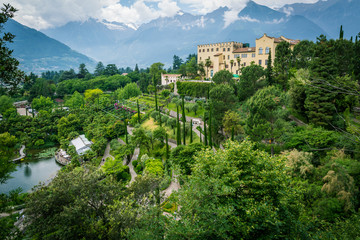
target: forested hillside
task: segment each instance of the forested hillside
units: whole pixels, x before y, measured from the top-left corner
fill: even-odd
[[[2,87],[0,101],[0,162],[0,183],[5,184],[14,168],[11,159],[15,158],[21,145],[25,145],[28,150],[55,147],[66,151],[70,159],[50,183],[37,185],[31,193],[14,192],[0,195],[0,208],[6,217],[0,218],[2,228],[1,239],[236,239],[360,239],[359,191],[360,183],[359,138],[360,118],[359,114],[360,46],[358,39],[346,40],[342,29],[338,39],[328,39],[321,34],[316,42],[302,41],[291,50],[287,42],[281,42],[277,47],[274,62],[269,56],[267,69],[255,64],[241,68],[241,76],[236,78],[226,70],[216,73],[211,81],[204,79],[204,83],[185,81],[177,84],[178,96],[174,92],[175,84],[160,86],[161,73],[165,73],[164,64],[158,62],[145,69],[119,69],[113,64],[103,65],[100,61],[93,74],[88,71],[85,64],[81,64],[78,70],[48,71],[39,76],[32,74],[21,80],[18,85],[8,79],[13,88]],[[196,57],[192,54],[184,61],[175,55],[173,67],[167,71],[202,80],[205,72],[204,65],[196,63]],[[92,142],[91,149],[80,155],[71,141],[83,133]],[[21,116],[12,103],[19,100],[28,100],[28,113]],[[3,62],[7,63],[12,59],[10,54]],[[24,209],[20,214],[13,209]]]

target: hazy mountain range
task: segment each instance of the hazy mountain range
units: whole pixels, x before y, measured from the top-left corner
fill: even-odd
[[[137,28],[120,23],[110,22],[101,22],[94,19],[90,19],[84,22],[72,22],[60,27],[45,30],[41,31],[51,38],[46,37],[41,33],[18,24],[12,29],[16,37],[14,46],[15,50],[14,55],[19,58],[25,70],[62,69],[77,68],[81,61],[92,66],[95,62],[83,55],[87,55],[96,61],[101,61],[105,64],[114,63],[119,67],[134,66],[146,67],[155,62],[161,62],[170,67],[174,54],[184,58],[191,53],[195,53],[198,44],[233,41],[250,43],[254,47],[255,39],[261,37],[264,33],[277,37],[281,35],[295,39],[306,39],[315,41],[320,34],[324,34],[331,38],[337,38],[341,24],[347,37],[356,35],[360,30],[357,24],[360,20],[360,0],[328,0],[310,4],[296,4],[286,5],[280,9],[274,10],[250,1],[244,9],[238,13],[236,20],[227,25],[223,15],[230,9],[223,7],[205,15],[193,15],[182,11],[173,17],[158,18]],[[29,50],[35,46],[41,46],[42,51],[36,51],[36,55],[31,55]],[[77,52],[71,50],[53,39],[55,39],[65,44]],[[52,64],[40,65],[48,61]],[[11,24],[16,25],[11,20]]]

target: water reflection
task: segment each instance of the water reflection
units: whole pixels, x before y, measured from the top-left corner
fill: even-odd
[[[34,157],[31,161],[20,163],[16,165],[16,171],[11,173],[12,178],[8,180],[6,184],[0,184],[0,193],[7,193],[12,190],[21,187],[24,192],[30,191],[33,187],[41,182],[46,182],[50,177],[55,176],[58,171],[62,166],[56,162],[54,157],[48,158],[44,158],[38,159]]]
[[[25,177],[31,177],[31,168],[29,167],[29,163],[24,164],[26,165],[24,171],[24,173]]]

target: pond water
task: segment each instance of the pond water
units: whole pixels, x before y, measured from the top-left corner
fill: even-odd
[[[0,193],[6,193],[19,187],[21,187],[24,192],[29,192],[34,186],[39,184],[39,182],[48,182],[51,178],[55,177],[58,171],[62,166],[55,161],[55,157],[41,158],[37,158],[35,153],[34,156],[29,160],[16,164],[16,171],[11,173],[12,178],[8,180],[5,184],[0,184]]]

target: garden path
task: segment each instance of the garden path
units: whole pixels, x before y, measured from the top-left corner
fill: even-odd
[[[112,158],[114,161],[114,157],[110,154],[110,142],[108,142],[103,156],[102,159],[101,163],[100,164],[101,167],[105,162],[108,157]]]
[[[26,157],[26,154],[24,153],[25,145],[22,145],[19,151],[20,157],[16,158],[12,160],[11,161],[15,162],[20,160],[25,157]]]

